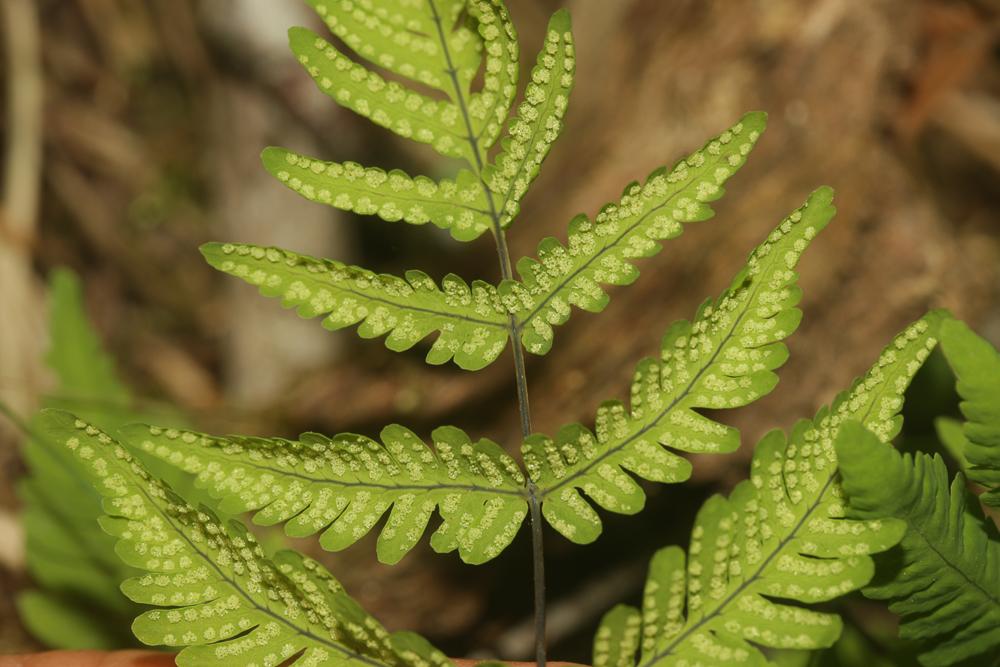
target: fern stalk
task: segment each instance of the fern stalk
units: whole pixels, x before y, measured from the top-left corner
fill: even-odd
[[[462,114],[473,161],[467,161],[477,178],[486,198],[502,279],[511,280],[513,276],[510,256],[505,233],[493,194],[483,178],[484,161],[477,137],[471,122],[467,103],[453,63],[441,18],[436,5],[436,0],[427,0],[431,9],[438,39],[448,66],[447,72],[450,78],[455,95],[455,102]],[[534,600],[535,656],[537,667],[546,667],[546,613],[543,534],[539,495],[536,485],[529,479],[526,486],[530,511]],[[518,408],[522,436],[528,439],[532,431],[524,353],[521,341],[520,324],[512,312],[508,317],[508,331],[513,354]]]

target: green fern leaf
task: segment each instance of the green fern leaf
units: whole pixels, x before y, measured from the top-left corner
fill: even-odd
[[[325,23],[329,30],[356,53],[373,64],[403,77],[441,91],[448,91],[449,81],[441,66],[441,56],[430,11],[424,1],[376,3],[369,1],[346,4],[341,0],[305,0]],[[460,78],[470,81],[481,60],[481,45],[467,26],[459,26],[452,37],[450,44],[457,62]],[[447,18],[454,24],[463,2],[440,3]]]
[[[653,172],[642,186],[635,182],[627,187],[619,203],[606,205],[593,221],[581,215],[570,223],[567,247],[552,237],[544,239],[538,247],[538,259],[523,258],[516,264],[521,281],[507,280],[501,283],[500,292],[509,310],[517,315],[525,349],[536,354],[544,354],[552,347],[553,327],[568,320],[572,306],[598,313],[608,304],[608,297],[601,285],[628,285],[638,277],[635,260],[657,254],[662,247],[659,241],[674,238],[682,233],[684,224],[710,218],[714,214],[709,204],[723,195],[722,185],[744,164],[765,126],[766,114],[757,112],[745,115],[741,121],[674,166],[669,172],[662,168]]]
[[[122,621],[137,612],[135,606],[117,592],[118,583],[135,573],[115,556],[111,538],[91,528],[101,512],[99,496],[78,474],[66,452],[37,432],[37,421],[30,428],[32,435],[22,452],[29,472],[18,488],[23,507],[21,521],[25,531],[27,568],[37,588],[18,595],[17,603],[22,620],[31,633],[50,647],[72,649],[112,649],[131,645],[129,634],[122,631]],[[68,270],[57,270],[52,275],[50,289],[50,343],[46,361],[58,380],[58,395],[44,399],[48,406],[72,405],[88,414],[90,418],[115,427],[131,418],[127,408],[131,398],[119,380],[84,312],[79,280]]]
[[[257,286],[264,296],[281,297],[283,305],[296,308],[299,315],[307,318],[324,315],[323,325],[330,330],[358,325],[358,334],[365,339],[389,334],[384,344],[393,351],[407,350],[434,331],[441,332],[427,354],[427,362],[439,365],[453,359],[463,369],[478,370],[496,359],[506,346],[509,337],[507,317],[494,286],[475,280],[471,287],[454,274],[446,276],[440,289],[425,273],[410,270],[403,279],[330,260],[318,259],[285,250],[248,245],[209,243],[200,248],[208,263],[217,269]]]
[[[389,81],[374,71],[353,61],[345,54],[311,30],[304,28],[291,28],[289,32],[290,47],[300,62],[322,91],[339,104],[406,138],[430,145],[442,155],[455,158],[466,158],[469,150],[461,117],[457,108],[452,103],[432,98],[394,81]]]
[[[135,602],[160,608],[140,614],[131,627],[143,643],[183,648],[177,658],[178,666],[229,664],[254,665],[286,664],[400,666],[414,663],[414,656],[430,665],[443,666],[453,664],[424,642],[413,641],[413,635],[393,636],[357,605],[321,565],[292,551],[281,551],[270,559],[243,525],[235,521],[224,524],[209,509],[195,509],[167,486],[155,480],[125,448],[104,433],[67,412],[44,410],[40,422],[44,434],[72,453],[76,463],[104,498],[101,526],[117,540],[116,551],[128,565],[146,572],[123,583],[122,591]]]
[[[388,81],[374,70],[355,62],[330,43],[306,28],[294,28],[288,32],[292,50],[321,90],[343,106],[404,137],[430,145],[441,154],[474,162],[494,143],[509,112],[516,90],[518,50],[516,32],[500,0],[471,0],[466,9],[479,31],[474,32],[464,24],[451,31],[465,3],[430,0],[413,3],[394,3],[377,9],[374,3],[340,3],[329,0],[309,0],[333,32],[365,58],[400,75],[445,93],[451,100],[436,100],[396,81]],[[483,59],[485,72],[482,90],[471,93],[471,83]]]
[[[968,441],[964,433],[963,422],[949,417],[938,417],[934,423],[940,444],[958,465],[961,471],[968,476],[970,464],[965,456],[965,452],[968,446]]]
[[[114,649],[133,645],[134,641],[126,629],[128,619],[138,613],[137,608],[118,592],[119,583],[135,573],[114,554],[114,539],[92,527],[102,513],[99,496],[80,474],[68,451],[43,437],[33,422],[23,454],[29,473],[20,485],[19,494],[23,503],[22,524],[25,530],[27,567],[38,589],[24,592],[17,601],[21,618],[31,633],[52,648],[81,649]],[[104,350],[85,313],[80,284],[73,272],[59,269],[52,274],[50,290],[50,344],[46,360],[58,381],[57,393],[44,397],[44,406],[71,409],[102,428],[116,429],[125,423],[147,418],[133,409],[130,392],[117,377],[112,359]],[[164,479],[191,503],[208,502],[207,496],[194,489],[192,480],[179,470],[156,459],[143,462],[160,478]]]
[[[476,23],[482,40],[485,57],[484,68],[484,81],[482,90],[469,95],[468,90],[471,82],[460,78],[453,82],[453,87],[449,94],[462,111],[462,99],[468,97],[468,105],[463,114],[467,116],[468,136],[475,164],[477,152],[483,154],[494,145],[509,115],[517,89],[517,82],[519,71],[519,46],[516,31],[502,0],[470,0],[456,4],[460,7],[466,4],[469,14]],[[450,48],[443,38],[444,27],[451,24],[442,24],[441,16],[436,7],[436,0],[427,0],[435,18],[439,41],[445,54],[445,65],[448,65]],[[483,166],[477,165],[479,172]]]
[[[645,501],[642,490],[622,468],[648,480],[669,483],[682,481],[690,476],[691,463],[661,446],[688,452],[729,452],[739,446],[739,432],[699,414],[696,409],[732,408],[745,405],[770,392],[778,381],[774,371],[787,359],[787,349],[781,341],[797,328],[802,313],[795,307],[801,297],[794,268],[809,243],[833,216],[832,189],[822,188],[813,193],[804,206],[785,219],[751,255],[746,267],[740,271],[718,300],[705,302],[692,322],[682,321],[674,324],[664,337],[660,359],[644,359],[637,366],[631,391],[631,410],[618,401],[605,402],[597,412],[596,435],[578,423],[563,428],[554,439],[536,433],[527,439],[522,452],[531,477],[539,488],[544,516],[558,531],[575,542],[588,543],[601,533],[600,517],[580,495],[581,490],[606,510],[629,514],[640,511]]]
[[[969,465],[966,471],[969,478],[988,490],[979,497],[985,504],[1000,508],[1000,356],[990,343],[978,336],[959,320],[948,320],[942,326],[942,349],[958,380],[957,389],[962,399],[961,410],[966,419],[961,434],[964,438],[962,450]]]
[[[898,523],[905,529],[901,559],[892,579],[878,580],[863,591],[867,597],[892,601],[889,608],[902,617],[900,637],[922,641],[921,663],[930,667],[946,667],[976,656],[994,660],[1000,652],[1000,537],[992,523],[987,523],[960,473],[949,485],[948,472],[941,458],[920,453],[904,455],[885,445],[859,424],[844,424],[836,445],[844,491],[855,517]],[[955,347],[972,340],[960,327],[951,326],[948,335],[953,337],[951,360],[962,353]]]
[[[843,495],[837,480],[834,441],[843,422],[858,419],[885,444],[899,432],[903,391],[934,345],[941,314],[932,313],[904,330],[883,353],[866,375],[811,421],[798,422],[787,441],[782,431],[769,432],[758,444],[753,457],[750,480],[737,486],[729,497],[714,496],[703,507],[696,520],[688,556],[676,546],[663,549],[653,558],[643,600],[641,658],[637,663],[643,667],[678,667],[682,665],[770,665],[758,647],[814,649],[831,645],[840,634],[841,622],[835,614],[814,611],[803,606],[833,599],[867,584],[875,570],[870,555],[891,548],[902,536],[902,528],[893,521],[845,519]]]
[[[137,449],[181,467],[222,500],[221,509],[234,513],[255,510],[254,522],[266,525],[286,522],[286,533],[297,538],[321,532],[320,545],[329,550],[341,550],[360,540],[391,507],[390,517],[379,535],[376,551],[381,562],[396,563],[419,541],[436,507],[444,520],[430,541],[437,552],[457,551],[465,562],[482,563],[498,555],[512,540],[527,513],[523,477],[515,462],[495,443],[484,438],[474,443],[458,428],[442,427],[433,431],[433,450],[412,432],[395,424],[382,430],[381,443],[360,435],[343,434],[330,438],[315,434],[304,434],[299,441],[242,437],[221,437],[135,425],[122,430],[125,438]]]
[[[501,217],[500,223],[506,229],[520,211],[520,202],[540,170],[541,165],[561,131],[574,79],[575,56],[569,11],[561,10],[553,15],[549,23],[544,45],[540,51],[525,92],[525,97],[509,125],[506,136],[502,141],[502,150],[493,164],[483,170],[483,180],[498,198],[496,208]]]
[[[455,179],[445,179],[437,182],[423,176],[411,177],[399,170],[385,171],[375,168],[367,168],[352,162],[343,163],[327,162],[297,154],[282,148],[272,147],[263,150],[262,159],[265,168],[281,182],[307,199],[343,210],[365,215],[376,215],[384,220],[393,222],[401,220],[410,224],[421,225],[430,222],[447,231],[458,241],[472,241],[491,228],[490,210],[479,179],[466,169],[460,170]]]

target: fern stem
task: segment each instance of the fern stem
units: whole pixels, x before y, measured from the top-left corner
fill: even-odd
[[[493,193],[483,178],[484,159],[478,138],[473,128],[464,93],[459,82],[435,0],[427,0],[432,13],[439,41],[446,60],[448,74],[455,92],[455,101],[462,114],[474,163],[469,165],[474,171],[484,192],[488,205],[502,279],[509,280],[513,278],[510,254],[500,215],[493,197]],[[546,610],[542,519],[538,489],[529,478],[526,487],[531,522],[535,639],[535,655],[537,667],[546,667]],[[515,377],[520,423],[523,438],[527,438],[532,431],[524,352],[521,342],[521,325],[514,314],[510,314],[508,327],[514,361]]]

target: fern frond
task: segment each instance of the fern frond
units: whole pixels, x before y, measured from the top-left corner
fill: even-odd
[[[675,546],[663,549],[653,558],[643,600],[641,667],[661,667],[687,665],[770,665],[758,647],[813,649],[831,645],[840,633],[841,621],[836,615],[802,607],[835,598],[866,585],[875,571],[870,555],[895,546],[904,532],[895,521],[846,519],[843,494],[837,481],[834,439],[845,420],[859,420],[885,444],[900,430],[903,392],[936,341],[941,315],[933,312],[905,329],[882,354],[876,364],[828,409],[822,409],[812,421],[798,422],[787,441],[783,431],[772,431],[761,440],[754,453],[749,480],[737,486],[728,498],[717,496],[705,503],[695,522],[688,555]]]
[[[637,259],[656,255],[662,247],[659,241],[674,238],[683,232],[683,224],[708,219],[714,214],[709,204],[723,195],[722,185],[744,164],[765,126],[766,114],[756,112],[745,115],[741,121],[674,166],[669,172],[663,168],[654,171],[642,186],[637,183],[629,185],[618,203],[605,206],[593,221],[581,214],[570,223],[567,246],[551,236],[538,245],[538,260],[526,257],[516,262],[521,281],[507,280],[501,283],[500,292],[506,304],[519,320],[525,350],[537,354],[546,354],[554,341],[552,327],[568,320],[572,305],[591,312],[600,312],[609,301],[601,285],[624,285],[633,282],[639,275],[634,263]]]
[[[802,313],[795,307],[801,297],[794,268],[810,241],[833,217],[832,190],[823,187],[812,194],[804,206],[787,217],[750,256],[749,261],[718,300],[704,302],[693,322],[677,321],[663,338],[660,359],[647,358],[637,365],[631,390],[630,410],[618,401],[606,401],[598,410],[595,433],[577,423],[563,428],[554,439],[536,433],[523,444],[523,456],[530,475],[539,489],[544,516],[557,530],[576,543],[592,542],[601,532],[601,522],[595,510],[581,497],[581,490],[606,510],[629,514],[641,510],[645,494],[623,469],[652,481],[671,483],[689,478],[691,463],[660,445],[686,452],[729,452],[739,446],[738,431],[699,414],[696,409],[734,408],[745,405],[770,392],[778,381],[774,371],[787,359],[787,349],[781,341],[797,328]]]
[[[324,315],[323,326],[332,330],[358,325],[357,334],[363,338],[373,338],[388,334],[385,346],[394,351],[407,350],[434,331],[441,332],[426,356],[429,364],[442,364],[453,359],[462,369],[473,370],[483,368],[498,357],[509,340],[507,315],[494,287],[482,281],[474,281],[471,287],[456,275],[448,274],[440,287],[421,271],[408,271],[405,278],[373,272],[331,260],[313,258],[286,250],[249,245],[209,243],[202,246],[202,254],[213,267],[257,286],[262,295],[281,298],[284,306],[296,308],[298,315],[307,318]]]
[[[374,215],[389,222],[401,221],[418,226],[430,222],[447,231],[458,241],[472,241],[491,227],[491,216],[481,183],[477,177],[466,169],[460,170],[454,179],[433,180],[424,176],[411,177],[400,170],[385,171],[352,163],[327,162],[275,147],[269,147],[262,152],[262,162],[266,169],[282,183],[309,200],[363,215]]]
[[[520,202],[538,173],[541,165],[563,128],[563,122],[574,80],[575,58],[569,11],[560,10],[553,15],[549,23],[544,44],[539,53],[522,101],[501,143],[502,150],[493,164],[483,170],[483,180],[498,199],[496,206],[502,227],[508,227],[520,210]]]
[[[209,509],[196,509],[150,475],[128,451],[105,433],[64,411],[46,410],[41,417],[42,432],[72,454],[75,461],[104,498],[101,526],[117,539],[116,552],[127,564],[146,573],[123,582],[122,590],[132,601],[160,608],[142,613],[131,626],[137,637],[146,644],[184,647],[176,659],[180,666],[219,664],[272,665],[280,664],[402,666],[412,663],[400,653],[416,654],[430,665],[444,666],[453,664],[423,641],[414,641],[412,635],[392,636],[349,597],[338,582],[317,563],[292,551],[281,551],[270,559],[243,525],[235,521],[224,524]]]
[[[949,485],[948,471],[940,457],[921,453],[903,455],[882,443],[859,424],[844,424],[836,448],[844,492],[855,517],[900,524],[906,531],[901,544],[901,559],[890,578],[880,579],[864,590],[866,597],[891,601],[890,609],[901,616],[900,637],[922,642],[921,663],[930,667],[946,667],[976,656],[995,659],[1000,653],[1000,539],[995,526],[984,518],[960,473]],[[958,327],[951,326],[952,350],[951,360],[973,349],[959,347],[973,340]]]
[[[255,510],[254,522],[267,525],[285,522],[286,533],[297,538],[321,532],[320,545],[329,550],[342,550],[359,540],[391,509],[389,518],[378,538],[377,553],[381,562],[396,563],[420,540],[436,507],[444,521],[431,538],[431,547],[440,552],[458,551],[465,562],[482,563],[498,555],[512,540],[527,513],[523,477],[516,463],[495,443],[484,438],[474,443],[463,431],[450,426],[433,431],[434,450],[406,428],[394,424],[382,430],[381,443],[357,434],[341,434],[332,438],[306,433],[298,441],[243,437],[218,437],[147,426],[129,426],[122,435],[135,447],[197,476],[198,482],[222,501],[221,508],[232,513]]]
[[[987,489],[980,497],[983,503],[1000,508],[1000,355],[992,345],[969,329],[967,325],[957,320],[948,320],[942,326],[942,349],[957,378],[957,390],[962,400],[960,407],[966,419],[961,432],[964,440],[962,450],[968,465],[966,472],[969,478]]]

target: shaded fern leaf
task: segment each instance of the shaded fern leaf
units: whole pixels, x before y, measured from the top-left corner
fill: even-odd
[[[222,523],[209,509],[196,509],[150,475],[126,449],[103,432],[66,412],[46,409],[40,418],[42,432],[67,450],[104,499],[101,526],[117,539],[116,552],[128,565],[146,572],[123,583],[122,591],[135,602],[160,608],[143,613],[133,622],[133,631],[144,644],[183,647],[176,661],[181,667],[222,664],[263,665],[283,664],[401,666],[417,662],[400,654],[401,647],[429,665],[444,666],[453,664],[424,642],[415,642],[409,634],[398,638],[387,632],[345,593],[340,584],[319,564],[292,551],[281,551],[270,559],[240,522]]]
[[[471,286],[453,273],[445,277],[441,287],[421,271],[408,271],[405,278],[373,272],[331,260],[319,259],[281,249],[239,244],[208,243],[200,248],[206,260],[215,268],[257,286],[264,296],[281,297],[284,307],[295,307],[299,316],[307,318],[324,315],[323,326],[332,330],[358,325],[357,334],[365,339],[386,335],[385,346],[394,351],[406,351],[434,331],[441,332],[427,354],[427,363],[442,364],[453,359],[462,369],[475,370],[485,367],[499,356],[509,340],[507,317],[494,286],[475,280]]]
[[[899,524],[905,529],[899,562],[894,564],[893,577],[880,578],[864,591],[867,597],[891,601],[890,609],[901,616],[900,637],[921,641],[921,663],[930,667],[945,667],[979,656],[991,662],[1000,654],[1000,539],[995,526],[984,518],[961,473],[949,484],[948,471],[940,457],[921,453],[903,455],[882,443],[859,424],[844,424],[836,444],[844,491],[854,516]],[[952,327],[951,337],[960,329]]]
[[[538,259],[526,257],[516,262],[521,281],[508,280],[501,282],[500,291],[506,305],[517,316],[525,349],[536,354],[546,354],[551,347],[554,335],[552,327],[566,322],[573,306],[592,312],[602,311],[610,300],[601,285],[627,285],[639,277],[634,261],[658,254],[662,247],[659,241],[680,236],[684,223],[706,220],[714,214],[709,204],[723,195],[722,186],[744,163],[765,127],[766,113],[754,112],[746,115],[736,124],[678,163],[669,172],[664,168],[654,171],[642,186],[637,183],[629,185],[618,203],[605,206],[593,221],[581,214],[570,222],[567,246],[551,236],[538,245]]]
[[[522,101],[510,123],[502,143],[502,149],[494,163],[483,170],[483,181],[498,198],[496,205],[502,227],[507,228],[519,212],[521,200],[540,170],[541,165],[563,128],[563,121],[574,80],[575,56],[569,11],[560,10],[553,15],[549,22],[544,44],[539,53]]]
[[[964,432],[962,421],[948,417],[937,417],[934,422],[935,430],[941,445],[958,466],[961,471],[968,476],[968,470],[971,465],[965,455],[966,450],[969,444]]]
[[[956,387],[962,400],[960,407],[966,420],[960,433],[954,433],[951,442],[958,440],[968,466],[965,471],[969,478],[987,489],[980,497],[983,503],[1000,508],[1000,356],[990,343],[973,332],[963,323],[957,320],[948,320],[942,326],[942,349],[958,380]]]
[[[512,540],[527,513],[523,477],[516,463],[495,443],[485,438],[473,443],[463,431],[450,426],[433,431],[434,450],[406,428],[394,424],[382,430],[381,443],[357,434],[341,434],[332,438],[306,433],[297,441],[232,436],[222,437],[143,426],[129,426],[122,433],[134,447],[182,468],[222,500],[221,508],[234,513],[255,510],[254,522],[267,525],[285,522],[288,535],[301,538],[321,531],[320,545],[327,550],[342,550],[359,540],[391,509],[388,520],[378,536],[377,553],[381,562],[396,563],[420,540],[436,508],[444,520],[431,539],[432,548],[442,553],[457,550],[465,562],[482,563],[498,555]]]
[[[114,541],[93,527],[101,513],[100,498],[88,482],[81,477],[67,452],[38,432],[36,419],[31,426],[32,435],[22,451],[29,472],[18,488],[23,507],[21,521],[25,531],[27,568],[37,588],[26,590],[16,597],[20,616],[29,631],[51,648],[80,649],[115,649],[135,643],[123,627],[139,609],[117,591],[119,583],[136,572],[122,563],[114,553]],[[52,274],[49,296],[50,322],[50,342],[46,360],[58,380],[58,395],[44,399],[47,406],[70,405],[88,413],[90,418],[115,427],[128,419],[129,394],[118,378],[86,316],[78,279],[70,271],[58,270]]]
[[[679,547],[664,548],[653,557],[643,599],[641,656],[637,663],[643,667],[679,667],[683,665],[770,665],[758,647],[813,649],[830,646],[840,634],[840,617],[801,606],[827,601],[864,586],[875,572],[870,554],[886,551],[900,540],[903,530],[895,521],[846,519],[843,494],[837,481],[834,439],[845,420],[859,420],[876,434],[881,448],[898,433],[901,425],[900,409],[904,390],[935,343],[941,315],[933,312],[910,326],[894,340],[867,374],[812,420],[798,422],[787,441],[783,431],[769,432],[756,447],[749,480],[738,485],[728,497],[716,496],[706,502],[697,516],[687,556]]]
[[[456,239],[462,241],[474,240],[491,227],[490,211],[479,179],[467,169],[460,170],[455,178],[436,181],[424,176],[411,177],[400,170],[385,171],[352,163],[327,162],[275,147],[269,147],[262,152],[262,161],[266,169],[289,188],[310,200],[362,215],[375,215],[389,222],[401,221],[418,226],[429,222],[448,231]]]
[[[699,414],[696,409],[734,408],[745,405],[770,392],[778,381],[774,372],[787,358],[787,348],[781,341],[797,329],[802,313],[795,307],[801,297],[794,268],[810,241],[833,217],[832,190],[823,187],[812,194],[804,206],[787,217],[751,255],[746,265],[717,300],[704,302],[693,322],[677,321],[663,337],[660,358],[640,361],[634,375],[629,410],[619,401],[606,401],[598,410],[595,433],[577,423],[564,427],[554,439],[538,434],[528,437],[522,448],[527,469],[540,491],[543,513],[550,524],[569,539],[583,544],[594,540],[601,532],[600,517],[580,495],[581,490],[608,511],[630,514],[642,509],[645,498],[641,489],[623,469],[649,480],[672,484],[690,477],[691,463],[662,446],[681,451],[715,453],[732,451],[740,444],[738,431]]]
[[[29,471],[18,489],[23,503],[22,521],[26,537],[26,559],[29,571],[38,588],[20,593],[17,601],[22,621],[36,637],[52,648],[75,648],[116,649],[135,644],[126,629],[128,622],[139,610],[117,591],[120,582],[135,573],[114,554],[114,539],[93,528],[102,511],[98,494],[75,465],[71,454],[39,433],[36,419],[28,429],[31,436],[22,452]],[[70,270],[55,270],[50,284],[50,343],[46,360],[58,381],[56,392],[43,398],[44,406],[70,409],[105,429],[117,429],[121,424],[147,418],[134,409],[131,393],[116,375],[112,358],[105,352],[86,315],[79,281]],[[207,503],[208,496],[194,489],[191,477],[160,460],[147,460],[143,463],[191,503]],[[179,421],[179,417],[160,411],[160,418]]]

